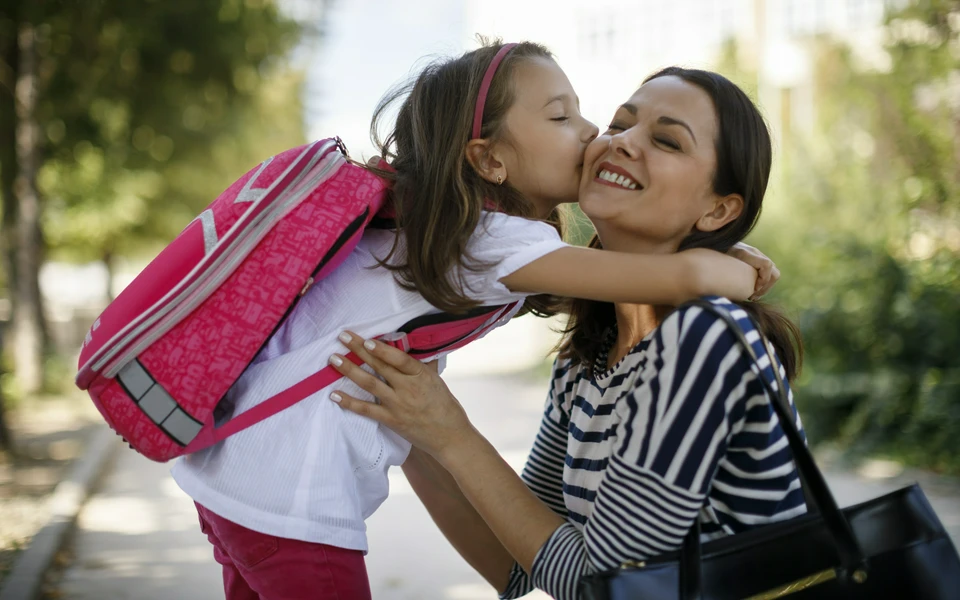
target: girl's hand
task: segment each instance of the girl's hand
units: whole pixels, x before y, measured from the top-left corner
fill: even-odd
[[[754,292],[751,300],[758,299],[767,293],[780,278],[780,272],[772,260],[756,248],[742,242],[738,242],[728,251],[728,255],[744,262],[757,270],[758,276]]]
[[[330,397],[344,409],[373,419],[392,429],[413,444],[437,458],[442,451],[476,433],[462,407],[435,371],[435,364],[425,365],[402,351],[377,341],[363,339],[351,332],[343,332],[339,339],[358,357],[384,379],[379,379],[341,355],[331,355],[330,364],[340,373],[377,398],[377,403],[360,400],[341,392],[333,392]]]
[[[722,296],[735,301],[742,301],[751,298],[755,293],[758,275],[756,270],[745,262],[714,250],[702,248],[694,248],[679,252],[676,256],[681,257],[687,262],[686,276],[684,280],[689,282],[687,291],[690,295],[679,299],[679,304],[693,298],[710,295]]]

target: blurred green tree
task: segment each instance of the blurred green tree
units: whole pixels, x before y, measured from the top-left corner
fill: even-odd
[[[21,378],[21,391],[37,389],[43,356],[38,348],[24,345],[21,329],[36,341],[44,338],[37,272],[44,257],[75,261],[102,260],[111,272],[117,257],[153,252],[170,239],[232,180],[268,155],[302,142],[301,76],[287,61],[303,30],[279,10],[275,0],[92,0],[85,2],[3,3],[0,13],[0,134],[26,127],[19,102],[12,102],[11,95],[24,80],[31,80],[37,95],[32,110],[33,146],[12,148],[0,140],[0,193],[3,197],[4,265],[13,303],[15,373]],[[24,197],[12,182],[23,175],[24,155],[32,158],[36,211],[23,211]],[[24,69],[24,31],[33,32],[34,75]],[[25,243],[27,232],[35,233],[35,243]]]
[[[887,15],[884,29],[887,64],[882,68],[865,69],[847,47],[824,39],[816,43],[815,98],[818,124],[811,136],[792,135],[780,154],[789,155],[774,191],[779,208],[762,221],[754,239],[777,258],[787,275],[773,297],[798,310],[809,359],[798,390],[805,418],[815,438],[834,438],[857,450],[886,453],[937,469],[960,472],[960,1],[926,0]]]

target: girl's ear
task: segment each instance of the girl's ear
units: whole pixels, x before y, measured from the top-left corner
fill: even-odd
[[[501,183],[507,179],[507,175],[505,166],[502,161],[497,158],[496,153],[492,151],[492,146],[487,140],[481,139],[475,139],[468,142],[466,150],[466,157],[468,161],[478,174],[483,178],[492,183]]]
[[[702,215],[695,225],[696,230],[707,232],[715,231],[739,217],[743,209],[744,201],[741,195],[737,194],[730,194],[717,200],[712,210]]]

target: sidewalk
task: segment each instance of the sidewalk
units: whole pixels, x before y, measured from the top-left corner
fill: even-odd
[[[194,507],[169,476],[169,465],[153,463],[124,447],[98,493],[93,496],[80,514],[71,552],[73,560],[63,573],[59,588],[64,600],[204,600],[223,597],[219,566],[213,560],[211,547],[200,532]],[[391,496],[368,522],[370,551],[366,559],[375,600],[494,600],[497,594],[451,549],[397,468],[391,476]],[[457,378],[449,382],[479,426],[514,465],[521,466],[537,428],[545,386],[542,381],[512,376],[503,378]],[[498,413],[506,404],[515,406],[515,417],[505,422]],[[542,600],[548,597],[537,592],[526,597],[530,600]]]
[[[204,600],[223,597],[218,564],[213,561],[211,548],[199,530],[192,502],[178,489],[168,474],[169,465],[152,463],[124,447],[98,493],[89,501],[79,518],[72,551],[74,558],[60,582],[61,599],[74,600],[168,600]],[[406,482],[398,468],[391,475],[391,496],[368,522],[369,551],[367,564],[375,600],[495,600],[496,594],[448,545]],[[446,379],[478,427],[517,470],[522,467],[536,433],[546,392],[546,372],[535,377],[521,374],[494,375],[471,368],[488,352],[498,351],[505,339],[499,331],[451,359]],[[828,480],[842,506],[857,503],[909,484],[916,473],[894,473],[889,464],[871,463],[860,473],[828,469]],[[956,543],[960,541],[960,486],[920,473],[923,489]],[[548,597],[538,592],[525,597],[529,600],[542,600]],[[530,356],[531,348],[523,347],[522,356]]]

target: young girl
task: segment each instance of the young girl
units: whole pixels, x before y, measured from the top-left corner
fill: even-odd
[[[503,305],[542,293],[615,302],[674,303],[711,293],[743,300],[755,292],[756,270],[745,263],[714,251],[696,250],[666,255],[639,255],[570,247],[558,235],[557,206],[577,200],[585,147],[599,131],[579,114],[577,97],[565,75],[542,45],[524,44],[490,45],[424,69],[411,88],[383,101],[374,118],[374,129],[392,101],[404,98],[391,133],[379,147],[388,164],[376,171],[390,179],[398,229],[370,229],[339,269],[311,289],[227,395],[224,403],[237,415],[324,367],[326,358],[339,348],[337,334],[347,328],[366,338],[393,332],[413,318],[441,311],[460,312],[479,305]],[[341,380],[316,395],[212,447],[179,460],[172,473],[179,486],[196,501],[202,527],[222,568],[227,599],[370,598],[363,557],[367,548],[364,521],[388,495],[387,468],[403,463],[411,446],[389,429],[341,409],[324,398],[334,390],[372,400],[348,380]],[[637,191],[637,202],[642,202],[644,181],[635,181],[612,168],[598,173],[610,185]],[[721,218],[735,197],[716,206],[716,216]],[[527,305],[544,311],[549,304],[541,299]],[[697,227],[711,228],[709,218]]]

